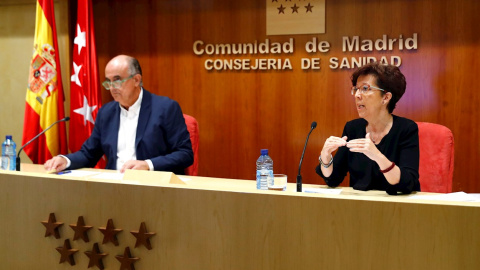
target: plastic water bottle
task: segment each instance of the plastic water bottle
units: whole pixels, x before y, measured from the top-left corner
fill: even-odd
[[[268,189],[268,181],[273,181],[273,161],[268,154],[268,149],[263,149],[262,148],[260,157],[257,159],[256,164],[256,177],[257,189],[266,190]]]
[[[12,137],[11,135],[7,135],[5,140],[2,145],[2,147],[1,168],[4,170],[10,170],[15,171],[16,169],[16,145],[14,141],[13,142]]]

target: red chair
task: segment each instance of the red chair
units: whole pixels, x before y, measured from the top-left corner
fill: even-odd
[[[422,192],[448,193],[452,192],[452,187],[454,164],[454,138],[451,130],[444,126],[437,124],[422,122],[417,122],[419,133],[420,162],[419,167],[419,180]]]
[[[188,175],[197,176],[198,174],[198,159],[199,137],[199,126],[197,120],[193,117],[189,115],[185,114],[183,114],[187,128],[190,134],[190,138],[194,155],[194,163],[189,167],[185,169],[185,173]]]

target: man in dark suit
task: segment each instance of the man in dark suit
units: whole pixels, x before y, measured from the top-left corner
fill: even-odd
[[[181,109],[177,102],[166,97],[158,96],[149,92],[142,88],[142,73],[140,65],[134,57],[120,55],[110,60],[105,69],[106,80],[102,85],[110,91],[115,101],[107,103],[99,110],[91,136],[86,140],[79,151],[71,154],[57,156],[47,161],[44,166],[47,171],[60,171],[67,168],[74,169],[85,167],[93,167],[104,154],[108,157],[107,169],[116,169],[123,173],[126,169],[171,171],[178,174],[183,174],[185,168],[193,164],[193,153],[190,140]]]

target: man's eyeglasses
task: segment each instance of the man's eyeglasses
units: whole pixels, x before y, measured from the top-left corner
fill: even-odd
[[[132,78],[133,78],[134,75],[130,75],[130,76],[126,78],[121,80],[109,81],[108,80],[103,82],[102,84],[105,89],[108,90],[113,89],[111,88],[117,89],[121,88],[123,83],[128,80]]]
[[[357,90],[361,90],[360,91],[361,94],[365,94],[369,93],[372,89],[376,90],[380,90],[381,91],[386,92],[386,90],[373,86],[371,86],[368,84],[364,83],[363,85],[359,87],[353,86],[351,89],[351,94],[354,95],[356,94]]]

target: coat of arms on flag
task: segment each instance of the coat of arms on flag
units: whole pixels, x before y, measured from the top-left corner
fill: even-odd
[[[267,35],[278,35],[301,34],[310,34],[325,33],[325,0],[266,0],[266,15],[267,21],[266,23]]]
[[[43,100],[50,95],[51,90],[56,90],[55,84],[56,86],[56,72],[55,51],[50,44],[42,44],[42,50],[38,49],[38,44],[34,44],[35,50],[33,59],[31,63],[29,78],[29,90],[30,90],[38,95],[36,99],[41,104],[43,104]]]

